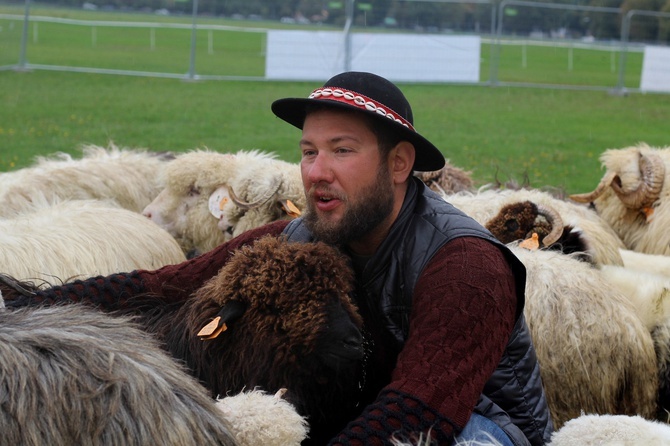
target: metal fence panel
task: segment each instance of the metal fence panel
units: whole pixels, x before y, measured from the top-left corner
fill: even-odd
[[[645,44],[664,45],[670,34],[670,14],[631,10],[622,20],[619,8],[597,7],[512,0],[503,0],[497,5],[488,0],[465,1],[445,0],[398,1],[395,9],[381,12],[355,6],[354,0],[346,0],[347,16],[340,28],[306,25],[300,29],[316,31],[322,29],[342,33],[341,46],[338,50],[343,58],[343,70],[352,67],[351,36],[387,33],[420,34],[424,36],[462,35],[479,37],[479,85],[513,85],[537,87],[639,91]],[[195,79],[235,79],[266,80],[267,30],[285,25],[244,26],[252,21],[239,22],[241,26],[227,26],[199,22],[195,15],[192,23],[153,21],[144,16],[133,21],[93,21],[31,16],[26,4],[26,15],[0,13],[0,69],[42,69]],[[450,48],[427,51],[424,57],[445,58]]]

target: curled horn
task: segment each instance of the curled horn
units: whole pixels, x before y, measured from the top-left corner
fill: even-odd
[[[556,210],[549,206],[545,205],[537,205],[538,214],[546,218],[551,226],[551,231],[542,240],[543,246],[547,247],[559,240],[563,233],[564,225],[562,218]]]
[[[605,191],[613,182],[618,176],[616,172],[612,171],[608,171],[603,177],[598,185],[595,190],[589,193],[577,194],[570,195],[569,198],[577,202],[582,203],[589,203],[601,196]]]
[[[275,196],[279,189],[281,185],[281,181],[276,180],[270,188],[272,191],[266,197],[262,197],[258,200],[254,202],[250,203],[245,202],[240,199],[235,193],[232,187],[228,187],[229,194],[231,199],[236,205],[242,209],[247,210],[255,209],[261,206]]]
[[[619,181],[613,181],[611,185],[614,191],[625,206],[630,209],[640,209],[652,205],[658,198],[663,187],[665,175],[665,164],[658,154],[649,152],[646,156],[640,153],[639,164],[641,179],[636,189],[628,192],[623,190]]]

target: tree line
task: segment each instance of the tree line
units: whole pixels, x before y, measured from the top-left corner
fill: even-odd
[[[503,12],[503,29],[506,34],[525,35],[533,33],[550,33],[560,31],[566,37],[575,38],[589,36],[599,39],[620,39],[622,18],[629,10],[643,10],[670,14],[670,0],[534,0],[535,3],[547,3],[618,9],[620,12],[601,12],[508,5]],[[496,19],[499,0],[493,0],[489,3],[456,3],[450,1],[382,0],[356,0],[354,4],[354,25],[360,27],[379,27],[409,29],[427,32],[469,32],[486,33],[491,30],[492,18]],[[340,27],[346,22],[346,0],[198,0],[198,10],[200,14],[248,19],[277,20],[292,23],[322,23]],[[80,8],[83,1],[96,5],[100,8],[130,10],[152,10],[165,9],[171,13],[191,14],[193,4],[192,0],[39,0],[43,3]],[[641,16],[631,22],[630,36],[631,40],[651,42],[670,42],[670,18]]]

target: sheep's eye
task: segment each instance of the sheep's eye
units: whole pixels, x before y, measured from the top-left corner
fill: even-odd
[[[188,194],[191,198],[200,194],[200,190],[195,185],[191,185],[189,189]]]
[[[514,220],[507,220],[505,223],[505,227],[506,227],[508,231],[514,232],[518,230],[519,228],[519,226],[518,221]]]

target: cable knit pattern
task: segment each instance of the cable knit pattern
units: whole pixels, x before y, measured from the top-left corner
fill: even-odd
[[[415,438],[417,433],[432,431],[434,440],[441,444],[453,441],[453,436],[445,433],[458,429],[453,422],[443,417],[436,411],[418,399],[411,395],[391,390],[384,390],[379,395],[374,404],[369,405],[358,419],[350,423],[342,434],[329,444],[334,445],[379,445],[388,444],[392,436],[399,438]]]
[[[83,280],[79,280],[38,291],[32,297],[19,296],[7,303],[7,307],[17,307],[27,305],[32,305],[79,302],[107,308],[118,308],[129,297],[142,292],[141,278],[138,272],[113,274],[108,276],[99,276]]]
[[[400,354],[390,382],[375,401],[367,407],[359,418],[347,426],[332,444],[353,445],[387,445],[396,432],[411,435],[430,432],[442,444],[451,444],[454,435],[461,431],[469,419],[486,382],[494,371],[506,346],[515,321],[516,300],[514,279],[509,266],[499,249],[485,240],[463,237],[449,242],[435,256],[422,274],[415,289],[409,336]],[[420,410],[425,419],[417,416],[416,410]]]
[[[501,251],[487,241],[471,238],[459,238],[444,246],[424,271],[415,289],[409,337],[400,356],[389,387],[412,393],[461,427],[465,425],[487,381],[497,366],[507,344],[515,322],[516,299],[514,279],[510,268]]]
[[[181,264],[165,266],[155,271],[141,271],[142,280],[147,291],[156,294],[169,301],[178,301],[186,298],[209,279],[217,274],[220,268],[225,265],[234,251],[242,246],[250,244],[260,237],[269,234],[279,236],[289,221],[280,220],[264,226],[248,231],[210,251]]]

